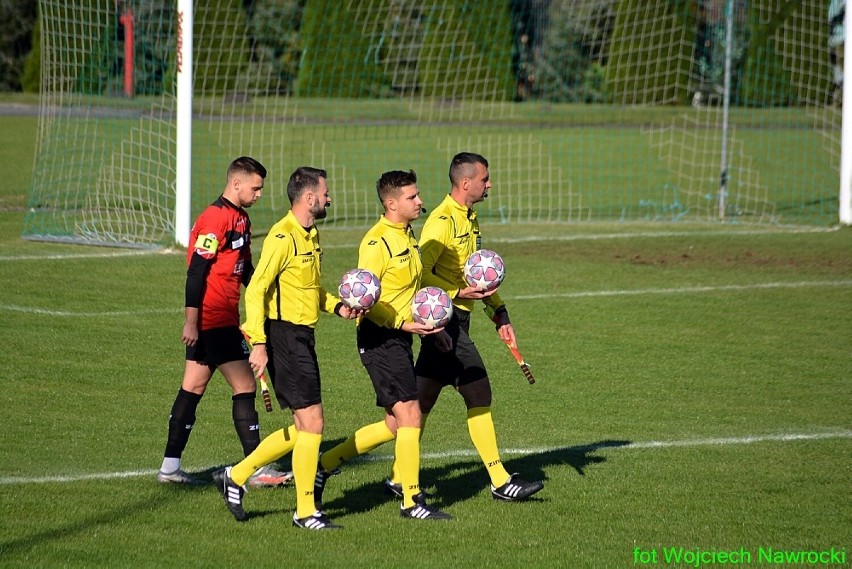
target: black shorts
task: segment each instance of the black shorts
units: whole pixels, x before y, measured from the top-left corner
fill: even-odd
[[[267,351],[269,359],[267,367],[279,405],[283,408],[302,409],[322,402],[319,368],[315,348],[315,334],[313,328],[284,321],[268,320],[265,326],[267,337]]]
[[[454,348],[448,352],[442,352],[435,346],[434,336],[423,336],[421,342],[421,347],[415,366],[416,376],[434,379],[446,386],[458,386],[463,385],[487,378],[487,371],[480,355],[469,335],[471,313],[455,308],[451,319],[445,329],[452,339]]]
[[[376,405],[383,408],[389,408],[398,402],[417,400],[418,395],[416,378],[413,365],[412,334],[400,330],[381,327],[365,318],[360,323],[357,332],[357,344],[361,361],[370,376],[376,395]]]
[[[249,348],[240,329],[236,326],[231,326],[199,331],[198,339],[195,345],[186,347],[186,360],[194,361],[202,365],[206,365],[213,369],[224,363],[241,360],[247,360],[249,355]]]

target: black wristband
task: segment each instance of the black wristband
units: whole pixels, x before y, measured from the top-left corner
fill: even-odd
[[[333,311],[335,315],[340,316],[340,310],[343,306],[345,304],[341,301],[335,305],[335,306]]]
[[[502,326],[510,324],[510,321],[508,311],[505,305],[498,307],[494,312],[494,318],[495,326],[498,330]]]

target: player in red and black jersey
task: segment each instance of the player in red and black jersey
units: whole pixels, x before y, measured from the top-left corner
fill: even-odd
[[[251,207],[261,196],[267,171],[262,164],[250,157],[242,157],[233,161],[228,168],[226,186],[221,196],[203,211],[192,227],[187,255],[188,266],[185,291],[185,320],[181,340],[186,346],[186,365],[182,384],[171,410],[167,443],[158,480],[165,483],[196,483],[194,479],[181,470],[181,457],[195,421],[196,409],[214,372],[219,369],[233,390],[233,421],[245,454],[252,452],[260,442],[258,413],[255,408],[256,381],[248,361],[249,352],[239,327],[240,286],[248,284],[254,270],[251,257],[251,224],[245,208]],[[254,486],[282,485],[292,477],[268,468],[257,473],[249,483]]]
[[[202,316],[197,323],[188,321],[185,325],[184,336],[195,330],[204,330],[239,325],[239,302],[241,285],[247,285],[253,272],[250,247],[251,232],[248,214],[243,208],[251,205],[241,206],[230,201],[223,194],[202,212],[192,228],[189,242],[194,245],[188,248],[187,254],[186,307],[198,308]],[[254,200],[260,197],[262,183]]]

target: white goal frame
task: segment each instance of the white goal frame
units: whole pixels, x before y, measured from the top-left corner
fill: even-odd
[[[844,41],[844,50],[843,73],[844,77],[842,98],[844,103],[842,107],[841,152],[839,200],[839,223],[847,226],[852,225],[852,104],[844,104],[852,102],[852,51],[852,42]],[[852,30],[852,10],[846,8],[844,18],[844,30]]]
[[[189,246],[189,238],[191,226],[191,194],[192,124],[193,66],[193,0],[178,0],[177,13],[177,43],[176,120],[177,124],[176,135],[176,177],[175,242],[185,247]]]
[[[531,34],[519,36],[520,64],[487,47],[452,0],[401,4],[388,0],[346,0],[330,26],[341,41],[328,43],[319,2],[281,12],[246,10],[240,3],[175,0],[164,13],[141,0],[105,0],[83,5],[62,0],[39,0],[42,21],[41,90],[36,156],[22,238],[35,240],[126,247],[188,246],[192,219],[221,187],[217,169],[238,155],[252,155],[270,167],[265,200],[251,212],[257,228],[267,228],[290,207],[284,189],[287,173],[304,163],[328,168],[336,207],[325,228],[364,228],[381,211],[369,186],[383,168],[415,168],[426,199],[432,203],[446,190],[446,162],[458,151],[477,151],[489,159],[496,191],[480,209],[481,220],[497,223],[662,222],[852,225],[852,45],[840,47],[839,34],[826,37],[824,0],[807,0],[792,12],[761,6],[755,14],[773,23],[765,35],[744,35],[743,0],[725,0],[695,21],[663,0],[636,4],[607,0],[560,0],[515,17]],[[501,35],[500,47],[512,42],[508,13],[494,16],[491,36]],[[841,70],[829,63],[830,45],[845,52]],[[279,19],[293,28],[285,43],[278,27],[261,25]],[[749,36],[755,49],[767,49],[767,57],[751,59]]]
[[[175,242],[183,246],[188,246],[191,223],[191,188],[193,67],[193,0],[177,0],[177,53],[178,57],[176,91],[177,104],[176,133],[176,183]],[[840,225],[852,225],[852,104],[842,107],[841,154],[838,216]],[[726,5],[727,33],[725,114],[727,114],[727,93],[730,83],[730,44],[733,13],[732,0],[727,0]],[[723,135],[719,198],[720,219],[724,220],[724,210],[727,146],[727,131]],[[843,78],[852,78],[852,42],[844,42]],[[852,101],[852,80],[843,82],[843,101]],[[844,29],[852,29],[852,10],[845,10]]]

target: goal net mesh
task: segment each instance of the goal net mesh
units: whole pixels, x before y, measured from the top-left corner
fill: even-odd
[[[489,159],[493,190],[478,210],[485,223],[668,222],[672,221],[827,225],[837,222],[840,121],[837,48],[826,1],[735,0],[729,13],[726,0],[484,0],[197,0],[193,12],[192,217],[221,193],[228,163],[240,155],[254,156],[270,170],[263,198],[250,211],[256,232],[262,232],[287,212],[286,181],[296,166],[309,165],[327,169],[333,207],[326,228],[369,226],[381,213],[374,182],[384,170],[415,169],[426,206],[437,203],[448,190],[447,167],[454,153],[472,151]],[[175,243],[176,111],[175,76],[178,15],[172,0],[39,0],[41,35],[41,96],[36,156],[24,232],[24,238],[126,246],[161,246]],[[722,208],[719,199],[723,173],[728,194]],[[730,83],[725,91],[726,52],[730,53]],[[726,96],[730,106],[727,122],[722,109]]]

